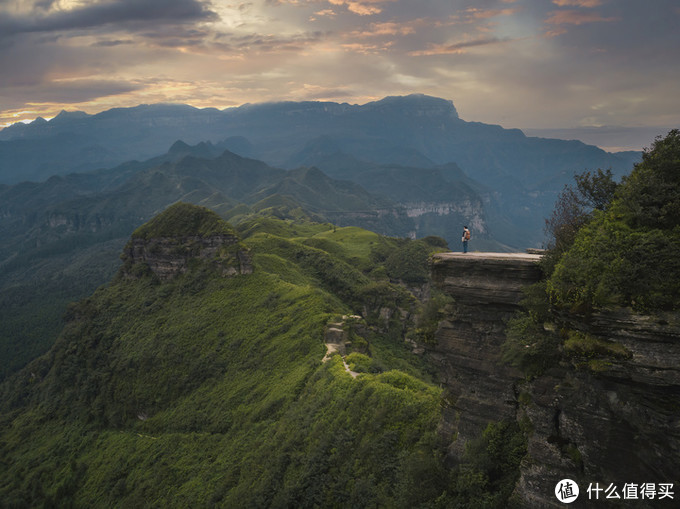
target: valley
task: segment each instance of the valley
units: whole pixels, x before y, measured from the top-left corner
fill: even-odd
[[[530,140],[517,132],[462,122],[449,102],[411,96],[380,101],[366,108],[282,104],[231,110],[245,134],[266,133],[267,149],[234,134],[228,143],[262,159],[240,155],[213,141],[174,142],[167,153],[107,168],[0,186],[0,358],[0,493],[9,507],[43,506],[396,507],[480,507],[552,507],[554,483],[563,478],[579,482],[634,482],[642,477],[672,486],[678,447],[676,352],[678,299],[678,130],[658,139],[621,182],[612,181],[615,172],[581,173],[572,195],[558,192],[573,176],[554,166],[544,180],[538,166],[514,167],[470,160],[476,156],[513,158],[514,149],[475,145],[471,132],[483,130],[485,138],[570,151],[574,146]],[[309,132],[322,125],[329,110],[342,120],[332,130],[297,146],[287,145],[287,134],[276,130],[276,119],[304,118]],[[574,215],[552,216],[553,235],[541,255],[518,252],[540,245],[535,227],[550,198],[560,207],[571,197]],[[431,129],[433,119],[460,130],[461,142],[479,150],[453,158]],[[458,254],[462,224],[471,225],[473,253]],[[370,142],[357,138],[356,117],[375,135]],[[391,145],[378,136],[387,118],[393,128]],[[89,117],[65,115],[59,122],[90,122]],[[12,132],[30,140],[30,125]],[[425,135],[412,135],[425,117]],[[410,117],[408,129],[397,119]],[[272,125],[261,126],[266,112]]]

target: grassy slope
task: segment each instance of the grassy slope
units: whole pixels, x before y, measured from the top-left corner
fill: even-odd
[[[334,234],[328,225],[303,226],[273,221],[278,235],[260,232],[244,240],[254,254],[255,274],[228,279],[217,278],[201,267],[169,283],[159,284],[149,279],[116,280],[70,310],[71,319],[53,350],[1,385],[0,492],[9,505],[39,505],[50,501],[92,507],[222,505],[229,507],[407,505],[415,494],[420,502],[441,495],[445,478],[434,436],[440,413],[439,389],[417,378],[421,370],[399,338],[385,336],[371,343],[385,372],[352,379],[337,357],[322,366],[324,326],[333,316],[357,312],[360,291],[371,279],[353,266],[370,266],[371,242],[394,248],[393,241],[358,229],[338,229]],[[391,370],[390,360],[412,374]],[[251,224],[251,232],[264,229]],[[318,249],[321,241],[329,251]]]

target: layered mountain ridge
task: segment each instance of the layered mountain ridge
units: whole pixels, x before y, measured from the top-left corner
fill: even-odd
[[[68,309],[66,326],[52,350],[0,384],[0,495],[9,506],[63,505],[98,506],[160,504],[169,508],[202,503],[218,507],[410,505],[444,496],[447,475],[435,436],[440,392],[403,336],[414,331],[421,304],[398,280],[417,286],[426,282],[428,256],[443,242],[386,238],[359,228],[259,217],[235,229],[206,208],[177,203],[135,231],[131,238],[151,248],[169,237],[176,241],[172,250],[159,249],[166,266],[182,267],[170,277],[153,269],[156,260],[133,255],[110,282]],[[324,363],[324,335],[329,323],[354,320],[345,356],[357,378],[347,373],[337,353]],[[253,270],[223,274],[230,254],[249,252]],[[203,247],[217,237],[230,240],[208,254]]]

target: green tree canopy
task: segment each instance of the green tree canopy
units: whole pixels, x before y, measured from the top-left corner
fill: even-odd
[[[645,150],[642,160],[620,186],[610,207],[603,212],[595,212],[591,221],[578,232],[572,245],[560,259],[547,284],[552,304],[582,311],[611,305],[632,307],[638,311],[648,312],[676,309],[680,306],[680,194],[680,132],[676,129],[669,132],[665,138],[658,137],[650,149]]]

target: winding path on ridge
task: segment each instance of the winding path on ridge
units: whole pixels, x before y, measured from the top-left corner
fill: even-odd
[[[355,378],[359,375],[359,373],[352,371],[349,367],[345,359],[345,344],[346,336],[343,328],[344,322],[329,323],[324,336],[324,340],[327,350],[322,362],[327,362],[335,352],[341,356],[345,371]]]

